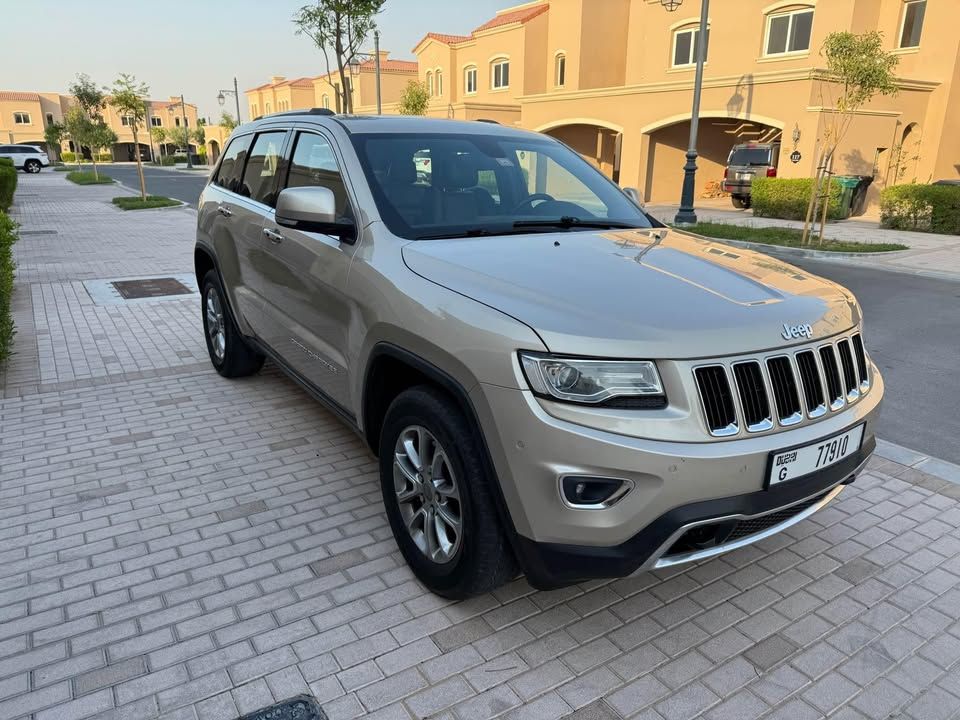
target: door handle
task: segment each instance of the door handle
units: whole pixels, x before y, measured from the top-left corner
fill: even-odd
[[[233,213],[230,209],[222,205],[217,207],[217,212],[223,216],[228,217],[232,217]]]
[[[273,230],[268,228],[264,228],[262,232],[272,243],[277,244],[281,243],[285,239],[283,235]]]

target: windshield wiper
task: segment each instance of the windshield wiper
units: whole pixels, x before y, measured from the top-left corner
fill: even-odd
[[[634,229],[641,226],[621,221],[599,219],[584,219],[573,216],[563,216],[558,218],[539,220],[521,220],[513,223],[514,228],[557,227],[567,229],[575,227],[606,229]]]

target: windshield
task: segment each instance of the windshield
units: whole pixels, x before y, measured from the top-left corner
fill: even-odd
[[[770,164],[770,149],[766,148],[736,148],[732,150],[728,161],[728,165],[753,166],[765,166]]]
[[[494,135],[431,133],[395,134],[354,134],[352,138],[381,215],[393,234],[412,239],[470,236],[516,232],[549,232],[604,227],[652,227],[648,217],[622,191],[566,146],[548,139],[503,137]]]

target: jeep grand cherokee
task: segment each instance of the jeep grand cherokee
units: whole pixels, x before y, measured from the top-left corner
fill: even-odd
[[[845,288],[768,257],[664,227],[580,156],[551,137],[488,123],[393,117],[341,117],[315,110],[266,116],[235,131],[200,199],[195,260],[210,359],[219,374],[232,378],[256,373],[268,356],[360,434],[379,459],[383,503],[399,548],[420,580],[439,595],[462,597],[492,589],[522,570],[540,588],[701,560],[761,539],[799,522],[833,500],[855,477],[875,447],[874,427],[883,391],[882,379],[863,346],[859,303]]]

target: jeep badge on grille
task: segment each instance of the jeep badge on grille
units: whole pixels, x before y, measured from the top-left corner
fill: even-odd
[[[784,322],[781,335],[785,340],[789,340],[804,337],[808,339],[812,339],[813,333],[812,326],[809,324],[789,325]]]

